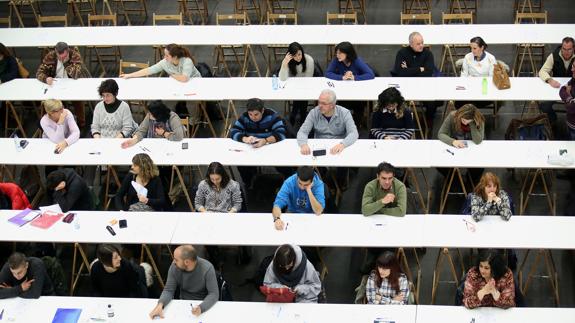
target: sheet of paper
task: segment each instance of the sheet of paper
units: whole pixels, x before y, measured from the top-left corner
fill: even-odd
[[[28,222],[31,221],[41,213],[36,211],[31,211],[25,216],[21,219]]]
[[[42,212],[43,213],[49,211],[56,213],[63,213],[59,204],[54,204],[52,205],[40,207],[39,208]]]
[[[147,197],[148,190],[146,188],[135,181],[132,181],[131,183],[133,187],[137,193],[137,194],[141,195],[145,197]]]

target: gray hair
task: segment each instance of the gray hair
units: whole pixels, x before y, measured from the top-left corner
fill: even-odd
[[[59,54],[60,54],[69,49],[69,47],[67,43],[63,42],[58,42],[55,46],[55,51]]]
[[[195,249],[192,245],[182,245],[181,247],[180,245],[181,256],[183,260],[189,260],[196,261],[197,259],[197,253]]]
[[[412,43],[415,37],[419,36],[419,37],[423,38],[421,34],[419,32],[415,31],[411,33],[410,34],[408,40],[409,38],[409,44],[413,44]]]
[[[335,104],[336,102],[336,94],[333,90],[329,89],[324,89],[320,94],[320,96],[324,95],[328,95],[330,102],[331,103]]]

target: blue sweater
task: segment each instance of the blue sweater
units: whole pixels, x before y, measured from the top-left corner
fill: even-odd
[[[283,209],[287,206],[288,213],[314,213],[312,209],[310,200],[306,191],[300,189],[297,183],[297,174],[294,174],[284,181],[283,185],[278,193],[273,205]],[[314,174],[312,189],[312,193],[324,209],[325,207],[324,184],[317,174]]]
[[[249,117],[248,112],[244,112],[238,119],[230,130],[229,137],[236,141],[242,142],[243,137],[253,136],[257,138],[263,139],[273,135],[278,142],[286,138],[286,130],[282,118],[274,110],[265,108],[261,120],[257,122],[252,121]]]
[[[358,57],[357,59],[352,62],[350,66],[346,66],[343,62],[339,62],[336,58],[332,59],[327,69],[326,73],[326,77],[330,79],[337,80],[342,80],[343,76],[347,71],[351,71],[353,73],[355,80],[367,80],[374,79],[375,76],[373,71],[371,69],[362,59]]]

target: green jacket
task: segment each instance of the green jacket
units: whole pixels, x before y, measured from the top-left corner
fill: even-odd
[[[454,122],[454,111],[449,114],[445,119],[442,124],[438,132],[438,139],[446,144],[451,145],[454,140],[467,140],[470,138],[465,138],[464,133],[456,132]],[[480,144],[484,138],[485,129],[485,125],[483,123],[478,129],[474,120],[469,125],[471,133],[471,140],[476,144]]]
[[[364,189],[362,200],[362,214],[365,216],[369,216],[375,214],[384,214],[394,216],[404,216],[406,213],[406,206],[407,202],[406,189],[405,185],[395,177],[389,190],[383,190],[379,184],[378,179],[375,179],[367,183]],[[381,200],[389,193],[393,193],[396,197],[395,201],[386,205],[383,204]]]

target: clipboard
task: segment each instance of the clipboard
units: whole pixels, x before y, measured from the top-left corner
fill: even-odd
[[[43,213],[38,217],[31,222],[31,225],[39,228],[46,229],[50,228],[53,224],[61,219],[64,215],[63,213],[57,213],[49,211],[47,211]]]

